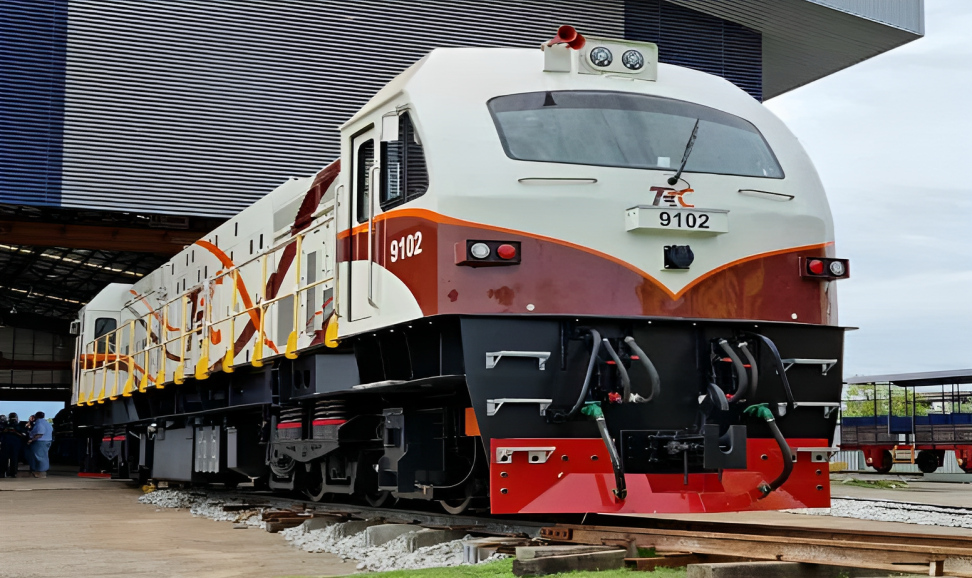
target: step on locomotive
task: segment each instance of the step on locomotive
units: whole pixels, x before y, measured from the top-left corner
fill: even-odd
[[[837,325],[835,282],[850,275],[847,261],[835,258],[833,224],[824,189],[808,156],[785,125],[753,98],[723,78],[658,62],[656,44],[582,36],[566,25],[538,49],[451,48],[434,50],[391,81],[340,128],[341,156],[315,175],[288,181],[132,285],[110,284],[79,313],[73,401],[77,432],[88,440],[86,467],[137,480],[254,486],[304,493],[315,501],[340,496],[381,504],[390,499],[434,501],[450,512],[487,507],[494,513],[706,512],[829,506],[828,466],[840,397],[844,328]]]

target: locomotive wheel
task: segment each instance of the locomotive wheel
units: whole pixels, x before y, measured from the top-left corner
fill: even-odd
[[[927,451],[921,451],[916,458],[916,464],[921,472],[928,474],[935,472],[938,468],[938,457],[933,452]]]
[[[320,468],[320,476],[313,481],[308,487],[302,489],[302,492],[310,499],[315,502],[320,502],[326,495],[324,482],[325,474],[325,463],[321,461]]]
[[[472,495],[462,500],[440,500],[439,503],[446,512],[453,515],[457,515],[463,513],[469,506],[472,500]]]
[[[881,455],[882,457],[882,461],[880,465],[871,465],[878,473],[885,474],[890,472],[893,466],[893,461],[892,456],[890,451],[884,450]]]
[[[390,491],[382,491],[372,494],[365,494],[364,497],[365,501],[372,507],[379,507],[386,503],[386,502],[390,496]]]

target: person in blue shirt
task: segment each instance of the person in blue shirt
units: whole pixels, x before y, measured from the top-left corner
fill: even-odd
[[[48,454],[53,438],[53,429],[51,425],[45,418],[44,412],[38,412],[33,416],[36,418],[30,432],[30,437],[28,441],[27,453],[32,476],[38,478],[46,478],[50,466]]]

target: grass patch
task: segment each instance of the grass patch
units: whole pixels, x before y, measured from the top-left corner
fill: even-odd
[[[418,570],[400,570],[376,573],[358,574],[352,576],[357,577],[380,578],[513,578],[512,569],[513,558],[480,564],[441,568],[433,568]],[[643,575],[647,578],[685,578],[687,569],[683,568],[660,568],[651,573],[643,573],[625,569],[596,572],[577,572],[549,575],[553,577],[586,578],[638,578]]]
[[[840,482],[841,485],[846,485],[859,487],[883,489],[903,489],[909,487],[906,482],[898,480],[868,480],[852,478],[848,478]]]

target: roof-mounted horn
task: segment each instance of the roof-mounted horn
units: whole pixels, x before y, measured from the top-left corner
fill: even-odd
[[[577,32],[573,26],[563,25],[558,28],[556,36],[541,44],[541,49],[544,53],[544,72],[571,72],[571,50],[579,50],[583,48],[586,42],[585,37]]]

